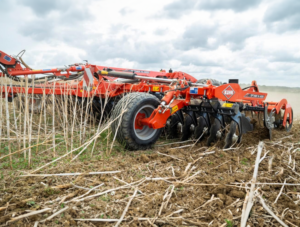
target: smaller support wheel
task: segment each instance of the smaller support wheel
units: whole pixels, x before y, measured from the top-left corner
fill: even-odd
[[[287,114],[286,123],[285,127],[283,126],[283,122],[284,118],[285,110],[284,111],[281,109],[278,114],[275,114],[275,120],[274,125],[276,129],[284,129],[288,132],[290,132],[292,128],[293,122],[293,111],[291,108],[291,112]],[[290,120],[291,118],[291,122],[290,124]]]
[[[286,130],[288,132],[290,132],[292,128],[293,122],[293,111],[291,108],[291,114],[288,114],[286,121],[285,131]]]

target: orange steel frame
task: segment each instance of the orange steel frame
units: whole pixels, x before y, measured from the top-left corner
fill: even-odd
[[[256,81],[253,81],[249,89],[243,90],[242,89],[239,84],[232,83],[230,84],[224,84],[220,86],[216,87],[210,84],[205,87],[197,87],[197,94],[191,94],[190,90],[192,89],[189,87],[183,90],[176,90],[168,92],[167,93],[162,100],[165,104],[160,106],[156,109],[153,112],[149,118],[139,118],[136,124],[140,127],[142,125],[146,125],[151,128],[155,129],[164,128],[168,118],[175,113],[185,107],[190,105],[191,99],[204,98],[211,99],[216,98],[221,101],[224,101],[236,103],[246,103],[251,106],[264,106],[266,103],[268,106],[268,112],[274,111],[277,115],[281,109],[285,110],[283,121],[283,125],[285,128],[287,120],[287,116],[291,116],[292,112],[291,104],[288,104],[286,99],[283,99],[279,102],[264,102],[267,96],[267,93],[263,93],[259,91]],[[229,85],[233,89],[234,93],[229,99],[222,93]],[[183,82],[179,87],[184,88],[185,84]],[[289,124],[293,123],[292,122],[292,117],[289,118]],[[248,94],[248,96],[253,95],[253,97],[247,97]]]
[[[116,78],[108,76],[103,76],[100,72],[108,69],[108,67],[89,64],[75,64],[66,68],[58,68],[34,70],[22,67],[20,62],[14,58],[1,51],[0,52],[0,63],[1,63],[9,67],[6,68],[8,74],[13,77],[16,76],[25,76],[39,74],[47,74],[51,73],[58,77],[61,76],[69,77],[75,72],[83,72],[83,80],[76,82],[71,82],[70,84],[53,82],[54,83],[36,84],[32,87],[28,86],[28,90],[24,87],[7,85],[8,96],[10,97],[16,94],[24,93],[37,94],[73,95],[81,97],[89,97],[96,96],[101,98],[118,96],[128,92],[158,92],[163,93],[170,89],[168,85],[157,82],[153,82],[149,83],[146,79],[139,82],[133,83],[125,83],[115,82]],[[111,70],[123,72],[133,72],[137,75],[155,78],[182,79],[186,79],[192,82],[196,82],[198,80],[186,73],[182,72],[178,72],[166,73],[164,69],[159,72],[146,70],[127,69],[123,68],[110,67],[109,69]],[[5,98],[5,90],[2,85],[2,97]],[[92,78],[87,75],[86,69],[90,70]],[[0,77],[4,77],[3,73],[0,70]],[[85,84],[89,85],[89,90],[83,85]],[[98,79],[93,76],[96,74]],[[7,59],[12,59],[9,61],[5,60]]]
[[[167,73],[163,71],[159,72],[143,70],[116,68],[111,68],[112,70],[124,72],[134,72],[134,74],[151,78],[159,78],[178,79],[177,84],[172,86],[155,82],[149,83],[146,78],[136,83],[120,83],[115,81],[116,78],[109,77],[102,74],[103,70],[107,70],[108,67],[89,64],[75,64],[66,68],[56,68],[50,69],[32,70],[28,68],[23,68],[18,60],[0,51],[0,63],[6,66],[7,73],[11,76],[25,75],[53,73],[56,77],[63,76],[68,77],[72,75],[72,72],[84,72],[83,80],[69,84],[63,83],[54,83],[36,84],[33,89],[30,86],[26,92],[26,88],[18,86],[6,86],[9,96],[22,93],[37,94],[42,94],[69,95],[73,95],[81,97],[90,97],[95,96],[103,98],[110,97],[114,97],[129,92],[154,92],[167,93],[162,100],[163,105],[160,105],[152,114],[148,119],[144,115],[139,116],[135,125],[138,129],[144,125],[156,129],[164,127],[168,118],[176,112],[190,105],[191,99],[211,99],[216,98],[222,101],[237,103],[246,103],[254,107],[268,105],[268,112],[273,111],[278,114],[281,109],[285,110],[283,121],[283,126],[286,125],[287,116],[291,116],[293,110],[285,98],[278,102],[265,102],[267,94],[259,91],[256,81],[253,81],[250,87],[243,91],[238,84],[232,83],[226,84],[216,87],[209,82],[206,86],[199,86],[195,85],[197,92],[191,93],[190,83],[195,83],[197,80],[190,75],[182,72],[177,72]],[[226,96],[225,90],[230,86],[230,97]],[[87,75],[87,69],[91,72],[92,78]],[[2,97],[4,97],[4,87],[0,87],[2,90]],[[292,117],[289,117],[289,123],[292,123]],[[0,71],[0,77],[4,75]],[[83,85],[88,85],[88,89]],[[97,75],[98,79],[93,76]],[[180,88],[178,91],[178,83]]]

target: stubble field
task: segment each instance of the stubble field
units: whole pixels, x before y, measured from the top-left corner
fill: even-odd
[[[288,226],[300,226],[300,165],[300,124],[296,117],[291,133],[284,130],[274,130],[272,142],[267,139],[265,131],[257,124],[254,131],[245,135],[241,144],[234,145],[231,149],[222,150],[224,144],[222,140],[207,148],[204,140],[196,145],[192,140],[181,144],[176,140],[166,140],[163,135],[156,145],[150,150],[132,152],[126,151],[117,142],[113,143],[113,138],[103,125],[100,131],[91,123],[85,125],[87,129],[84,135],[81,126],[85,121],[75,120],[73,131],[73,146],[70,145],[71,135],[63,130],[67,124],[71,133],[72,121],[67,121],[63,113],[60,119],[57,114],[56,137],[52,135],[49,128],[45,129],[46,122],[51,123],[52,117],[47,118],[40,131],[48,130],[46,134],[41,133],[41,144],[37,150],[36,145],[37,127],[32,126],[32,157],[31,166],[28,165],[28,152],[26,159],[22,152],[14,155],[11,169],[9,157],[0,159],[0,226],[165,226],[240,226],[241,218],[245,207],[244,202],[250,190],[260,141],[264,143],[260,160],[255,188],[256,192],[252,199],[254,203],[247,221],[248,226],[281,226],[261,204],[261,198],[274,214]],[[294,116],[299,116],[299,108],[297,102],[299,94],[284,94],[294,107]],[[1,144],[1,157],[8,154],[8,146],[3,126]],[[10,153],[19,150],[17,136],[11,136]],[[278,100],[281,94],[270,94],[272,100]],[[46,142],[52,138],[55,142],[55,158],[53,152],[53,141]],[[66,154],[77,146],[79,149],[67,155]],[[70,172],[69,176],[54,175]],[[31,173],[40,176],[25,176]],[[93,139],[97,133],[100,135],[97,139]],[[26,142],[27,148],[29,141],[27,137]]]

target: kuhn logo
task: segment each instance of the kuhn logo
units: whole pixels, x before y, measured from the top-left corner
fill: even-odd
[[[235,92],[231,86],[229,85],[226,89],[222,90],[224,91],[222,92],[224,96],[228,99],[230,99],[235,93]]]

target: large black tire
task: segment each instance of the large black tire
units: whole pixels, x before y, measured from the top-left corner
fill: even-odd
[[[158,99],[153,95],[145,93],[129,93],[119,101],[115,107],[112,114],[112,120],[116,120],[112,123],[111,128],[113,133],[116,133],[116,138],[119,143],[123,145],[126,149],[131,150],[141,150],[148,149],[156,142],[159,137],[161,133],[161,129],[152,129],[147,126],[143,126],[141,130],[135,128],[135,121],[138,113],[145,114],[146,118],[150,116],[153,111],[160,103]],[[121,113],[126,110],[123,114]],[[121,118],[119,116],[122,114]]]
[[[113,99],[109,100],[106,102],[100,98],[94,97],[93,101],[92,102],[91,110],[89,111],[92,116],[98,121],[101,119],[102,122],[108,120],[111,115],[115,104],[115,100]]]

